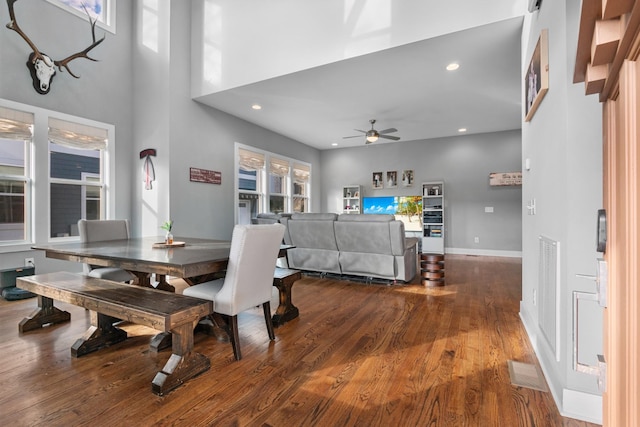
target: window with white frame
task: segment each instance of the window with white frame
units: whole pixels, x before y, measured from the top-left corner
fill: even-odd
[[[31,189],[30,171],[31,167],[30,157],[34,119],[33,114],[9,108],[0,107],[0,244],[13,243],[22,243],[29,240],[30,220],[29,210]]]
[[[50,214],[50,237],[65,237],[77,234],[76,225],[79,219],[101,219],[105,217],[104,155],[107,144],[108,133],[106,129],[49,117],[49,128]]]
[[[310,205],[310,191],[311,165],[300,161],[288,158],[251,147],[237,145],[237,157],[238,161],[236,190],[238,202],[238,223],[248,223],[250,219],[261,213],[307,212]]]
[[[116,0],[47,0],[48,2],[86,20],[88,13],[92,19],[96,19],[97,25],[98,26],[115,34],[116,22]]]
[[[295,163],[293,165],[293,212],[308,212],[309,206],[309,196],[310,165]]]

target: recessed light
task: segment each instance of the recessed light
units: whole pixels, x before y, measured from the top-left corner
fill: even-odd
[[[458,132],[462,133],[467,131],[467,128],[460,128],[459,127]]]
[[[335,142],[330,145],[334,146],[338,146],[338,143]]]
[[[258,104],[253,104],[251,107],[252,109],[257,110],[261,110],[262,108],[262,106]]]
[[[457,63],[451,63],[447,65],[446,68],[449,71],[453,71],[458,69],[459,68],[459,64]]]

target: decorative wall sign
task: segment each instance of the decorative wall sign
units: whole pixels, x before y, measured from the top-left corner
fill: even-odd
[[[489,180],[490,186],[515,186],[522,185],[522,172],[513,172],[509,173],[489,173]]]
[[[190,170],[190,181],[207,183],[221,185],[221,172],[191,167]]]
[[[524,79],[525,91],[525,121],[530,121],[549,88],[549,70],[548,47],[548,30],[543,28],[534,50]]]
[[[140,159],[144,159],[143,168],[142,168],[145,185],[145,190],[152,190],[152,182],[156,180],[155,173],[155,169],[152,161],[151,156],[156,156],[156,150],[151,148],[140,151]]]

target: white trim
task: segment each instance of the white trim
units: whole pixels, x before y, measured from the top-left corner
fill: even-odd
[[[117,0],[103,0],[103,8],[106,21],[104,22],[100,20],[96,21],[96,26],[105,30],[113,34],[116,34],[116,4]],[[58,0],[45,0],[49,3],[82,19],[88,21],[87,14],[80,10],[65,4]],[[95,38],[100,38],[97,34]]]
[[[563,389],[563,404],[560,412],[562,416],[581,420],[602,425],[603,405],[602,396],[592,394],[568,389]]]
[[[445,249],[445,253],[452,254],[472,255],[481,256],[507,257],[518,258],[522,258],[522,251],[493,250],[483,249],[459,248],[453,248],[447,247]]]
[[[557,408],[562,416],[593,423],[602,424],[602,409],[603,407],[602,396],[595,395],[588,393],[562,388],[562,396],[559,396],[553,383],[553,378],[546,366],[545,359],[539,357],[540,351],[537,340],[537,335],[533,332],[537,329],[532,329],[530,325],[537,325],[537,322],[528,315],[528,311],[525,308],[524,302],[521,302],[520,307],[519,316],[536,355],[548,384]]]

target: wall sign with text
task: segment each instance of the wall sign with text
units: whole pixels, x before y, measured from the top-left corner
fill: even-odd
[[[489,180],[490,186],[515,186],[522,185],[522,172],[511,172],[509,173],[489,173]]]
[[[195,182],[200,182],[221,185],[221,172],[191,167],[190,170],[190,181]]]

